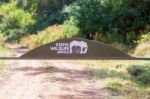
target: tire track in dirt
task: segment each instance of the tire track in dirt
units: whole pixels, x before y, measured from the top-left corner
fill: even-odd
[[[84,66],[81,64],[76,64],[72,61],[66,61],[62,60],[64,61],[55,61],[54,67],[52,67],[52,71],[51,71],[53,75],[49,81],[47,83],[49,82],[52,86],[48,86],[45,91],[52,90],[51,97],[50,95],[51,99],[93,99],[104,99],[104,96],[102,96],[103,93],[101,91],[100,84],[93,80],[91,76],[86,72],[84,70]],[[48,95],[46,96],[48,97]],[[47,97],[46,99],[48,99]],[[58,86],[60,87],[57,87]]]

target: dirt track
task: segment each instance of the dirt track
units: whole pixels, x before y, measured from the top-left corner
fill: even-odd
[[[104,99],[103,94],[101,90],[101,86],[98,82],[94,81],[90,75],[86,72],[84,70],[84,65],[82,65],[79,61],[75,62],[76,61],[58,60],[54,60],[52,61],[6,61],[6,62],[8,69],[7,76],[2,77],[3,81],[4,82],[0,84],[0,99]]]

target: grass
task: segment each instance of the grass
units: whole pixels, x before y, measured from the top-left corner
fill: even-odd
[[[127,79],[128,78],[126,74],[127,73],[122,73],[121,71],[117,71],[113,69],[105,68],[87,68],[86,70],[97,79],[104,79],[109,77],[114,78],[114,77],[117,78]]]
[[[1,45],[0,48],[0,57],[7,57],[11,55],[12,53],[10,50]],[[5,62],[0,60],[0,74],[4,72],[2,71],[4,71],[6,67],[4,63]]]
[[[136,70],[136,68],[134,68],[135,65],[139,67],[137,68],[145,68],[148,72],[147,68],[150,68],[150,61],[131,61],[123,60],[125,61],[117,60],[103,60],[99,61],[94,60],[96,61],[83,61],[83,64],[87,65],[86,66],[85,70],[90,74],[92,75],[93,79],[94,79],[101,83],[102,89],[107,90],[108,93],[109,91],[109,96],[108,94],[109,99],[149,99],[150,97],[150,83],[146,83],[145,81],[149,80],[150,74],[150,73],[146,73],[146,75],[144,71],[144,74],[139,77],[141,78],[135,79],[128,70],[131,68]]]
[[[137,81],[136,82],[141,84],[145,86],[145,85],[149,85],[150,87],[150,64],[145,65],[147,64],[143,65],[134,65],[130,66],[127,70],[128,70],[128,72],[133,80],[133,81]]]
[[[114,90],[120,90],[122,87],[123,89],[123,87],[122,83],[118,82],[119,81],[116,81],[112,82],[108,82],[105,87],[106,88]]]
[[[55,41],[59,39],[61,39],[65,38],[64,29],[65,28],[61,25],[56,26],[58,25],[53,25],[55,26],[51,26],[42,31],[38,32],[38,34],[33,34],[25,37],[20,40],[20,42],[21,44],[26,46],[30,48],[30,49],[35,48],[42,45]]]
[[[13,53],[11,51],[3,46],[0,46],[0,57],[6,57],[11,55]]]
[[[147,43],[142,43],[140,44],[135,48],[134,55],[135,56],[150,57],[150,42],[145,42]]]
[[[5,69],[5,65],[4,62],[0,61],[0,74],[3,73],[4,69]]]

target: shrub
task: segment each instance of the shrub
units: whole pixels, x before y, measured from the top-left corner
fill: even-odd
[[[73,18],[75,17],[71,17],[70,20],[66,21],[64,24],[64,31],[65,37],[70,38],[71,37],[75,37],[79,36],[79,29],[76,25],[77,23],[75,19]]]
[[[142,75],[138,77],[138,81],[139,81],[144,84],[149,84],[150,86],[150,71],[148,71],[142,74]]]
[[[0,46],[3,46],[5,42],[6,38],[1,34],[0,35]]]
[[[145,34],[144,34],[139,37],[138,43],[150,43],[150,32]]]
[[[86,35],[86,33],[91,32],[100,32],[98,31],[101,27],[99,26],[102,24],[99,24],[103,22],[101,20],[102,16],[101,1],[99,0],[81,0],[79,1],[78,1],[74,3],[71,5],[70,6],[69,16],[70,18],[74,17],[74,18],[77,22],[76,26],[77,25],[80,29],[80,32],[85,34],[83,35]]]
[[[84,36],[91,34],[93,35],[95,33],[103,33],[104,35],[108,33],[113,37],[115,35],[119,35],[114,37],[116,41],[127,44],[134,43],[134,42],[140,34],[140,31],[143,31],[146,27],[146,26],[150,24],[150,16],[149,18],[150,13],[149,9],[150,5],[149,4],[149,0],[120,0],[122,1],[114,0],[77,0],[76,2],[71,5],[69,13],[68,12],[69,17],[74,17],[77,22],[77,26],[80,30],[80,32],[84,34]]]
[[[65,38],[64,30],[63,26],[59,25],[58,26],[56,25],[49,27],[42,31],[38,32],[38,34],[35,34],[27,36],[21,39],[20,42],[21,43],[24,45],[29,47],[30,48],[34,48],[47,43],[51,42],[56,40]]]
[[[135,77],[135,80],[143,84],[149,84],[150,86],[150,66],[149,65],[143,66],[142,66],[135,65],[128,68],[129,75],[130,74],[134,79]]]
[[[146,70],[143,66],[140,66],[134,65],[128,68],[129,75],[130,74],[135,77],[137,77],[144,73]]]
[[[143,56],[147,57],[145,56],[149,57],[150,55],[150,34],[143,34],[145,35],[141,35],[140,39],[138,41],[138,45],[135,49],[134,54],[136,56]]]

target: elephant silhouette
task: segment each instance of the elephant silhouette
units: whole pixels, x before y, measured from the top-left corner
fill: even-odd
[[[70,45],[70,53],[73,54],[71,53],[80,54],[85,54],[87,52],[88,48],[88,46],[86,42],[82,41],[77,41],[75,40],[71,42]]]

